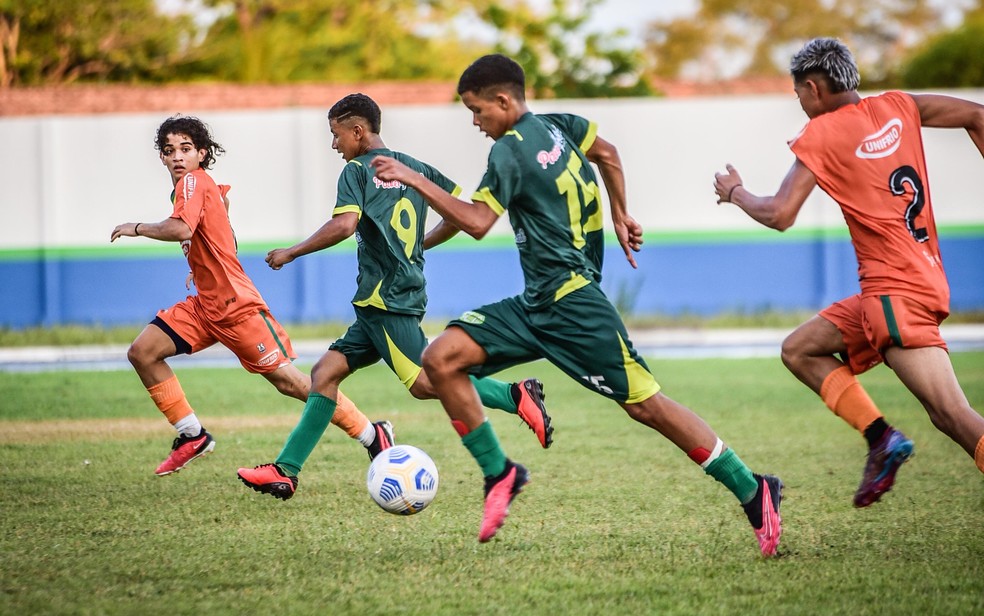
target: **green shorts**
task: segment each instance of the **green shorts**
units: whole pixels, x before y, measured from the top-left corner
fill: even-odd
[[[350,371],[354,372],[359,369],[374,364],[382,359],[408,389],[414,384],[421,370],[420,360],[423,350],[427,345],[427,339],[420,326],[421,316],[392,313],[372,307],[360,307],[355,307],[356,320],[343,335],[328,347],[345,355]]]
[[[476,371],[481,376],[486,376],[516,365],[542,358],[549,361],[584,386],[620,403],[639,403],[657,393],[660,388],[645,362],[634,349],[620,316],[597,283],[592,283],[567,295],[547,308],[539,311],[527,311],[518,295],[468,312],[448,324],[461,328],[484,349],[488,356],[487,362]]]

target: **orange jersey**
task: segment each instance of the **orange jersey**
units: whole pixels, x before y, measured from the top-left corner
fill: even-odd
[[[839,204],[849,229],[856,254],[862,296],[895,295],[911,298],[932,310],[948,312],[949,290],[941,259],[928,182],[918,109],[910,96],[900,92],[888,92],[813,118],[789,144],[796,156],[815,176],[820,187]]]
[[[192,238],[181,243],[182,249],[188,260],[205,319],[217,324],[233,324],[261,310],[268,310],[264,300],[244,270],[236,254],[236,242],[223,199],[227,186],[220,189],[204,170],[198,169],[185,175],[175,186],[172,218],[182,219],[193,231]]]

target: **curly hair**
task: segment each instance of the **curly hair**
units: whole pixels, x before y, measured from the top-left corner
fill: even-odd
[[[860,84],[860,75],[854,58],[847,46],[837,39],[833,38],[816,38],[807,43],[802,49],[793,56],[790,66],[790,72],[793,78],[798,82],[806,78],[809,74],[818,73],[824,76],[828,80],[832,92],[837,93],[856,90]]]
[[[225,153],[225,149],[214,140],[207,125],[197,117],[176,115],[167,119],[158,127],[155,140],[155,148],[161,152],[167,144],[167,137],[172,134],[179,135],[184,135],[190,138],[196,149],[201,150],[206,150],[207,152],[200,166],[204,169],[208,170],[218,155]]]
[[[457,90],[459,95],[470,92],[482,95],[487,88],[498,88],[507,89],[517,100],[525,100],[525,74],[521,66],[510,58],[501,54],[493,54],[479,57],[463,72],[459,80]]]
[[[355,93],[344,97],[333,105],[328,113],[328,118],[337,122],[352,117],[359,117],[365,119],[369,124],[369,129],[372,133],[379,134],[381,129],[381,112],[379,107],[373,99],[363,93]]]

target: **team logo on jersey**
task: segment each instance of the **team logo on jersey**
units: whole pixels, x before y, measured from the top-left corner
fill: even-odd
[[[460,316],[459,320],[466,323],[477,325],[481,325],[485,323],[485,316],[480,313],[473,311],[467,311]]]
[[[260,358],[257,363],[260,366],[266,366],[271,365],[275,363],[279,360],[279,350],[276,350],[265,356]]]
[[[525,232],[522,228],[518,228],[515,233],[515,241],[518,246],[525,244],[527,240]]]
[[[191,244],[191,239],[187,240],[180,241],[180,246],[183,253],[186,258],[187,258],[190,252]]]
[[[901,143],[903,123],[899,118],[892,118],[879,131],[866,137],[858,147],[856,151],[856,157],[863,159],[874,159],[887,157],[895,152]]]
[[[402,188],[405,186],[400,182],[395,180],[393,181],[383,181],[378,178],[374,176],[372,180],[377,189],[385,189]]]
[[[536,160],[544,170],[559,160],[566,146],[566,141],[559,128],[552,126],[549,128],[551,138],[554,144],[553,148],[549,151],[543,150],[539,151],[536,156]]]
[[[189,173],[184,176],[184,190],[183,192],[185,201],[190,200],[195,191],[196,187],[196,179],[194,175]]]
[[[266,349],[265,344],[261,342],[256,345],[259,353],[264,353]]]

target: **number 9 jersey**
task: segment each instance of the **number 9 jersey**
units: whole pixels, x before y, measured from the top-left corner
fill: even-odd
[[[919,112],[912,98],[905,93],[894,91],[863,99],[859,102],[813,118],[789,144],[796,156],[815,176],[819,186],[839,204],[849,229],[857,258],[862,296],[886,295],[907,297],[932,310],[947,313],[949,308],[949,289],[941,260],[928,183]]]
[[[419,193],[397,181],[383,182],[376,177],[370,161],[379,155],[392,157],[425,176],[446,191],[456,196],[461,192],[461,188],[433,167],[402,153],[380,148],[368,152],[349,161],[339,177],[334,215],[351,211],[360,215],[356,230],[359,270],[357,282],[358,287],[352,303],[357,306],[369,306],[400,314],[421,315],[425,313],[427,300],[425,291],[423,243],[428,205]]]

